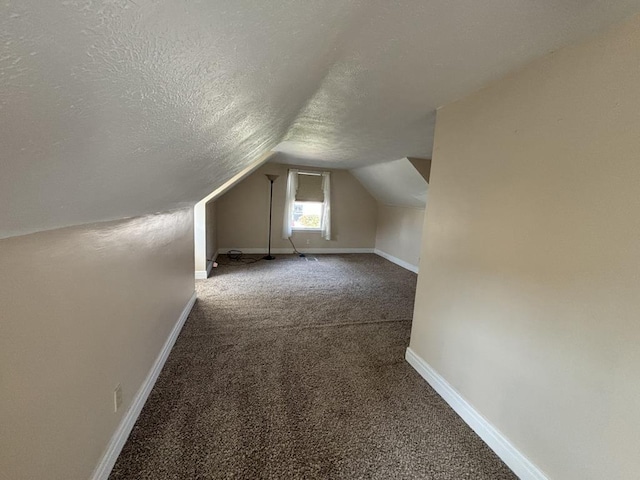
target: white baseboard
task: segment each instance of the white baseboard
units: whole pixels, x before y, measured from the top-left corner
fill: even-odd
[[[402,267],[415,273],[418,273],[419,267],[417,266],[402,260],[383,251],[378,249],[374,249],[374,253]]]
[[[374,248],[298,248],[299,252],[307,254],[337,254],[360,253],[374,253]],[[267,248],[222,248],[218,250],[221,254],[225,254],[231,250],[237,250],[241,251],[245,254],[267,254]],[[293,248],[271,248],[271,254],[294,254]]]
[[[198,280],[203,280],[209,278],[210,275],[213,268],[213,264],[217,258],[218,254],[218,252],[216,252],[211,260],[207,262],[207,266],[206,271],[195,271],[195,279]]]
[[[521,453],[512,443],[471,405],[441,376],[427,363],[410,348],[406,348],[406,360],[484,441],[521,480],[548,480],[547,476]]]
[[[125,443],[160,373],[173,346],[196,300],[196,293],[194,292],[192,296],[184,308],[181,314],[147,376],[134,398],[129,409],[124,416],[110,440],[108,445],[101,459],[91,477],[91,480],[107,480]]]

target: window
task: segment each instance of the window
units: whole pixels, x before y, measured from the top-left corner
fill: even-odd
[[[294,204],[294,208],[292,218],[292,225],[293,230],[321,230],[321,224],[323,207],[323,203],[321,202],[296,201]]]
[[[317,231],[321,232],[322,237],[328,240],[331,238],[330,221],[330,174],[326,172],[304,172],[293,169],[289,169],[283,227],[283,238],[289,238],[295,230]]]

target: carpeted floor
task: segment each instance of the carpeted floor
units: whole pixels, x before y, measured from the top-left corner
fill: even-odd
[[[409,340],[416,275],[372,254],[309,257],[278,256],[276,260],[237,266],[221,265],[210,279],[197,282],[198,299],[109,479],[424,479],[512,479],[516,477],[403,359]]]

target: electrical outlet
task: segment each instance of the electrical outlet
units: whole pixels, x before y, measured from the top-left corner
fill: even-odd
[[[122,387],[119,383],[115,388],[114,393],[114,414],[116,411],[117,413],[120,408],[122,404]]]
[[[306,245],[310,245],[310,239],[307,239],[306,241]]]

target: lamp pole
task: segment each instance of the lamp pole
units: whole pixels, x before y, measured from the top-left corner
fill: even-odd
[[[271,243],[272,221],[272,215],[273,193],[273,185],[274,181],[278,178],[278,175],[271,175],[267,174],[266,176],[270,182],[270,198],[269,221],[269,227],[268,250],[268,254],[262,258],[265,260],[273,260],[276,258],[271,255],[270,248],[271,250]]]

